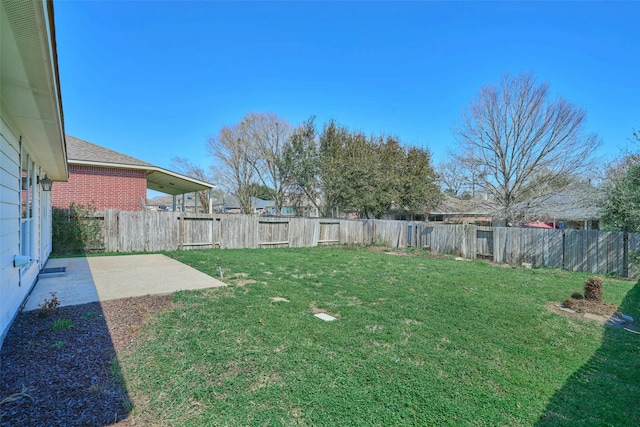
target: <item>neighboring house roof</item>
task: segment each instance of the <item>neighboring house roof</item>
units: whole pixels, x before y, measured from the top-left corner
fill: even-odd
[[[164,169],[143,161],[109,149],[66,134],[68,157],[69,164],[145,170],[147,177],[147,188],[168,194],[175,195],[184,194],[202,190],[214,189],[215,185]]]
[[[542,220],[568,220],[579,221],[601,219],[601,209],[599,201],[602,199],[602,190],[585,184],[573,184],[535,204],[529,211],[529,216],[535,219]]]
[[[235,195],[230,194],[224,196],[224,199],[220,200],[213,200],[213,206],[223,206],[228,209],[240,208],[240,203],[238,199]],[[252,196],[251,200],[252,208],[257,209],[264,209],[268,207],[275,206],[275,201],[267,200],[260,199]]]
[[[602,190],[587,184],[579,183],[570,185],[554,193],[533,199],[519,204],[515,207],[516,211],[524,213],[528,222],[534,220],[552,222],[556,220],[579,221],[599,219],[601,215],[600,200],[602,200]],[[445,196],[444,201],[429,214],[468,215],[488,215],[499,216],[500,208],[492,200],[478,197],[466,200]]]
[[[490,216],[492,211],[495,209],[491,201],[482,197],[475,197],[468,199],[461,199],[445,195],[443,201],[434,209],[429,211],[429,214],[434,215],[469,215]]]
[[[252,198],[252,206],[257,209],[264,209],[273,206],[275,206],[275,201],[269,200],[264,200],[256,198]]]

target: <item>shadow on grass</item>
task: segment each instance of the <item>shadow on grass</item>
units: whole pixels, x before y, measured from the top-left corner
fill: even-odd
[[[606,327],[604,334],[602,345],[587,363],[570,377],[561,389],[556,392],[544,413],[537,422],[536,426],[640,426],[640,351],[640,335],[617,328]],[[634,318],[636,325],[640,324],[640,284],[636,284],[627,294],[619,308],[621,312]]]
[[[106,426],[126,418],[130,412],[131,404],[116,356],[116,351],[102,306],[99,302],[55,308],[51,314],[43,316],[42,310],[32,310],[19,313],[9,330],[0,353],[0,426]],[[77,299],[77,287],[79,283],[96,288],[85,260],[80,260],[81,265],[74,265],[65,277],[40,279],[29,299],[34,299],[33,308],[54,299],[49,290],[56,290],[61,303],[71,303]]]

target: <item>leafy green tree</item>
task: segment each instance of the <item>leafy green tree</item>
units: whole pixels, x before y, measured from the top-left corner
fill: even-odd
[[[262,184],[254,183],[249,186],[252,196],[264,200],[271,200],[274,190]]]
[[[376,150],[377,158],[377,168],[375,171],[375,185],[376,201],[375,208],[372,213],[377,218],[387,212],[393,207],[399,207],[402,203],[403,184],[405,183],[406,164],[406,152],[397,138],[389,136],[385,137],[370,138],[370,142]]]
[[[414,147],[406,149],[395,137],[367,137],[359,132],[350,132],[344,127],[329,121],[320,137],[320,184],[329,207],[336,207],[343,211],[352,212],[362,217],[380,217],[394,207],[410,214],[422,213],[426,208],[434,205],[440,200],[441,194],[436,182],[437,175],[431,165],[429,152]]]
[[[405,151],[404,156],[403,168],[400,171],[400,186],[398,202],[400,208],[411,215],[424,214],[436,207],[444,198],[437,184],[438,175],[435,171],[431,161],[431,155],[428,150],[412,147]]]
[[[318,180],[323,198],[321,216],[330,216],[334,208],[340,208],[344,209],[348,197],[346,193],[348,185],[345,178],[348,172],[344,170],[344,166],[350,163],[343,154],[345,150],[351,135],[345,127],[339,126],[333,120],[323,126],[323,131],[319,137],[319,157]]]
[[[342,181],[343,187],[342,192],[345,200],[344,209],[356,213],[361,217],[366,218],[371,215],[376,217],[384,213],[387,200],[381,192],[380,170],[381,166],[376,146],[368,141],[365,135],[361,133],[353,133],[346,139],[346,144],[339,153],[341,162]]]
[[[626,156],[611,167],[608,174],[607,194],[603,208],[603,220],[609,226],[624,231],[635,232],[640,231],[640,155],[634,153]],[[640,142],[640,133],[634,132],[633,137],[636,142]]]
[[[624,173],[614,179],[610,188],[607,194],[603,209],[603,219],[606,223],[623,231],[640,231],[640,163],[636,163],[628,167]]]
[[[380,165],[375,146],[369,142],[363,133],[350,133],[346,127],[336,125],[332,120],[325,126],[320,138],[320,180],[325,200],[325,210],[336,208],[357,214],[362,217],[366,217],[370,214],[376,215],[382,203],[376,190]]]
[[[295,129],[285,144],[283,151],[283,161],[289,173],[289,198],[295,206],[301,207],[306,202],[310,203],[320,212],[322,211],[323,199],[319,179],[320,160],[315,121],[316,117],[312,116],[301,125]]]

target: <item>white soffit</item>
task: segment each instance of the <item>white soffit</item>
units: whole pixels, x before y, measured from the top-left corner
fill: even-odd
[[[2,105],[2,113],[24,144],[30,154],[52,179],[67,181],[67,176],[66,150],[62,128],[62,108],[59,102],[59,96],[55,56],[49,33],[49,17],[43,1],[1,0],[0,5],[0,98]]]

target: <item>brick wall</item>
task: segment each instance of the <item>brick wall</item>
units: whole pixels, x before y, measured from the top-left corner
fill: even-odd
[[[76,165],[69,165],[69,182],[54,182],[52,189],[52,202],[54,207],[68,208],[72,202],[86,206],[92,203],[97,210],[110,209],[116,209],[130,211],[141,211],[141,200],[146,200],[146,172],[142,170],[137,170]]]

